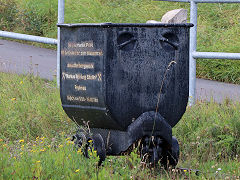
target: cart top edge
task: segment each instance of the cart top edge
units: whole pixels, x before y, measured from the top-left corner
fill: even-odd
[[[101,27],[105,28],[112,27],[191,27],[195,26],[191,23],[180,23],[176,24],[168,23],[79,23],[75,24],[57,24],[58,27]]]

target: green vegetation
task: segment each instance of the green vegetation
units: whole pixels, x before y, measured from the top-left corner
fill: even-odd
[[[56,87],[56,82],[51,82],[40,79],[31,75],[24,76],[20,76],[12,74],[0,73],[0,148],[0,179],[87,179],[163,179],[178,178],[182,179],[186,178],[201,179],[217,178],[222,179],[228,178],[235,179],[240,178],[240,159],[239,155],[240,149],[240,104],[233,103],[226,100],[224,104],[220,105],[213,102],[207,103],[203,102],[199,102],[193,107],[188,107],[186,113],[173,130],[173,134],[178,138],[180,146],[180,158],[178,167],[183,167],[195,169],[199,169],[201,172],[200,176],[188,172],[176,173],[175,169],[167,171],[160,168],[148,168],[142,163],[136,150],[129,155],[114,157],[108,157],[100,168],[97,166],[98,158],[95,151],[90,152],[90,159],[86,159],[82,154],[80,150],[77,151],[73,144],[69,140],[70,135],[75,133],[76,126],[66,115],[62,109],[58,90]]]
[[[178,8],[184,8],[189,9],[189,3],[178,3],[142,0],[66,0],[65,19],[65,23],[96,23],[103,22],[126,23],[144,23],[150,19],[160,20],[163,14],[170,10]],[[198,51],[233,52],[238,53],[240,48],[240,43],[239,39],[240,35],[240,4],[199,4],[198,21]],[[6,30],[55,38],[57,37],[57,31],[56,27],[57,19],[57,0],[49,0],[45,1],[37,0],[0,0],[0,30]],[[203,78],[211,79],[215,80],[240,84],[240,61],[224,60],[203,60],[199,59],[197,62],[197,76]]]
[[[57,89],[55,86],[56,82],[46,81],[41,79],[37,77],[33,77],[32,75],[24,76],[13,75],[2,73],[0,73],[0,120],[1,124],[0,129],[0,138],[12,140],[23,138],[27,140],[31,140],[38,136],[45,136],[53,138],[60,131],[66,131],[70,128],[72,124],[63,111],[60,105],[60,97]]]

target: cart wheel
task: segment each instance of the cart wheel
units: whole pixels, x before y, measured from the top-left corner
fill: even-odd
[[[172,146],[171,151],[166,151],[163,153],[161,161],[160,160],[162,167],[163,165],[166,170],[169,167],[175,167],[177,165],[179,157],[179,145],[177,139],[174,137],[172,137]]]
[[[78,133],[72,137],[72,141],[74,141],[74,144],[78,147],[76,148],[81,148],[82,145],[86,143],[86,137],[84,133],[80,132],[81,133]]]
[[[155,167],[160,159],[162,154],[162,143],[163,143],[161,138],[159,137],[154,137],[154,139],[151,138],[146,136],[146,137],[143,138],[141,142],[141,157],[143,162],[150,164],[150,165]]]
[[[97,151],[97,155],[99,156],[99,161],[98,165],[100,166],[103,161],[105,160],[106,156],[106,151],[104,141],[101,135],[99,134],[97,134],[92,137],[94,149]]]
[[[179,144],[176,138],[174,137],[172,137],[172,152],[168,154],[169,158],[169,164],[174,167],[177,165],[179,157]]]
[[[92,150],[91,149],[90,144],[91,143],[87,142],[87,138],[85,134],[83,132],[79,132],[81,133],[78,133],[72,137],[72,142],[73,140],[76,147],[76,148],[78,151],[81,147],[84,156],[87,158],[89,157],[88,154],[88,149]]]

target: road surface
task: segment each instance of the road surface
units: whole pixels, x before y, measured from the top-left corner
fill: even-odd
[[[4,40],[0,40],[0,71],[7,72],[22,74],[23,73],[32,73],[36,75],[38,74],[40,77],[52,80],[56,77],[56,63],[57,55],[56,51],[32,46],[11,41]],[[240,86],[232,84],[224,83],[214,81],[199,79],[197,79],[196,88],[197,100],[203,101],[207,100],[208,101],[212,99],[217,102],[222,102],[227,98],[236,101],[240,102]]]

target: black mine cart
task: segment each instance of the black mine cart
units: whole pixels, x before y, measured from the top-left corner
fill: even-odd
[[[192,24],[124,24],[102,23],[100,24],[58,24],[61,30],[60,39],[61,56],[60,61],[60,87],[61,99],[63,108],[69,117],[80,126],[88,127],[89,131],[80,130],[75,136],[75,142],[80,146],[84,144],[87,148],[89,139],[93,139],[93,144],[96,149],[101,161],[105,160],[106,155],[119,155],[129,150],[132,145],[138,142],[142,157],[147,157],[147,162],[156,164],[159,160],[162,165],[176,165],[179,157],[179,146],[176,138],[172,136],[172,128],[178,123],[185,111],[188,101],[189,79],[189,30]],[[87,157],[87,150],[85,154]]]

